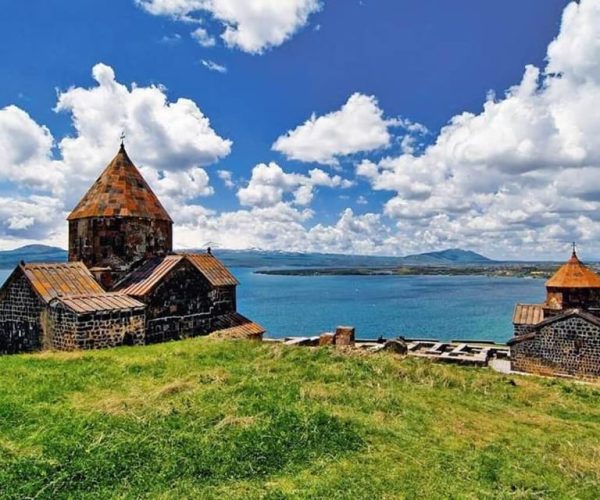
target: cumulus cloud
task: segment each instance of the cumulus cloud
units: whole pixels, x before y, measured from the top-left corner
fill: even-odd
[[[277,139],[273,146],[273,150],[283,153],[287,158],[307,162],[315,162],[328,165],[338,165],[338,157],[361,152],[368,152],[389,146],[392,137],[388,128],[399,124],[398,120],[385,119],[384,114],[374,96],[368,96],[355,92],[339,110],[318,117],[314,114],[306,122]]]
[[[229,189],[233,189],[236,185],[233,179],[233,173],[230,171],[221,169],[217,171],[217,173],[218,177],[222,180],[223,184]]]
[[[0,245],[36,239],[65,244],[63,217],[114,153],[119,131],[126,130],[128,150],[176,220],[175,246],[195,249],[209,240],[228,248],[259,248],[354,253],[403,254],[447,247],[471,248],[499,258],[560,257],[570,241],[577,240],[588,256],[600,256],[600,122],[594,111],[600,108],[600,1],[586,0],[566,6],[559,36],[549,46],[545,68],[525,67],[522,79],[498,98],[489,94],[480,112],[455,115],[426,148],[419,137],[427,132],[422,126],[402,119],[388,120],[374,98],[355,93],[342,109],[321,117],[314,117],[278,140],[276,149],[291,158],[333,165],[346,155],[383,149],[392,142],[390,126],[404,129],[400,154],[357,159],[356,174],[362,185],[348,192],[359,206],[367,200],[359,190],[366,185],[380,194],[368,197],[369,214],[346,207],[334,222],[325,224],[312,207],[318,189],[344,189],[351,181],[316,168],[305,173],[290,172],[273,162],[254,166],[249,180],[243,184],[225,169],[216,173],[226,186],[236,189],[241,208],[220,213],[203,207],[199,200],[213,192],[205,166],[229,154],[231,143],[216,133],[196,103],[185,99],[170,101],[161,86],[126,86],[118,82],[111,68],[101,65],[94,67],[95,85],[90,88],[76,87],[60,93],[57,109],[72,115],[74,135],[59,140],[24,111],[13,106],[0,110],[0,180],[15,189],[0,196]],[[360,110],[349,114],[347,107]],[[55,159],[52,146],[59,148]]]
[[[96,171],[113,152],[115,143],[121,131],[125,131],[128,150],[139,163],[159,170],[178,171],[209,165],[230,153],[232,142],[219,136],[212,128],[209,120],[193,100],[182,98],[170,103],[164,87],[153,85],[144,87],[133,84],[130,89],[116,80],[114,69],[104,64],[96,64],[92,72],[96,86],[89,88],[78,87],[69,89],[59,94],[56,111],[70,113],[76,130],[76,136],[62,139],[59,145],[64,161],[81,169]]]
[[[305,175],[294,173],[287,173],[278,165],[273,162],[269,164],[259,164],[252,169],[252,176],[247,186],[239,190],[237,194],[242,206],[267,207],[276,205],[282,202],[285,194],[291,194],[294,204],[304,206],[309,205],[313,198],[315,188],[320,186],[332,188],[340,187],[345,188],[352,186],[352,182],[342,178],[338,175],[331,176],[320,169],[312,169]]]
[[[61,176],[54,170],[50,168],[51,158],[51,149],[54,143],[54,138],[47,127],[39,125],[23,110],[15,106],[11,105],[0,110],[0,180],[17,182],[33,189],[44,189],[49,185],[56,187],[61,181]]]
[[[35,234],[42,240],[63,234],[64,217],[88,188],[116,152],[120,131],[125,131],[128,151],[165,204],[172,208],[175,214],[182,212],[177,206],[196,202],[197,198],[211,195],[213,191],[204,167],[229,154],[232,142],[218,135],[212,128],[208,119],[193,101],[182,98],[170,103],[164,87],[152,85],[144,87],[133,84],[130,88],[118,82],[112,67],[97,63],[92,72],[96,85],[90,88],[73,87],[59,93],[55,111],[69,113],[75,133],[56,142],[47,127],[38,124],[23,110],[13,105],[0,110],[0,181],[9,183],[14,196],[2,199],[6,211],[12,202],[13,212],[8,212],[0,226],[0,240],[13,239],[25,242]],[[55,144],[59,155],[52,155]]]
[[[197,27],[191,34],[192,38],[198,42],[202,46],[206,48],[216,46],[216,40],[207,32],[205,28],[201,27]]]
[[[350,209],[344,210],[333,225],[317,224],[309,225],[314,213],[311,209],[295,207],[290,203],[280,202],[275,205],[228,212],[217,215],[209,214],[199,216],[196,220],[174,235],[176,245],[181,248],[197,248],[200,242],[212,242],[215,247],[236,249],[259,248],[284,249],[290,251],[304,252],[319,251],[324,252],[372,254],[379,253],[390,253],[393,248],[398,248],[398,241],[390,233],[390,229],[381,219],[381,215],[372,213],[357,215]]]
[[[64,242],[66,238],[66,227],[64,219],[66,215],[61,201],[55,197],[37,195],[21,196],[17,194],[13,196],[0,196],[0,245],[4,248],[11,248],[17,244],[32,243],[43,241],[50,244],[54,244],[64,247]]]
[[[135,0],[136,4],[150,14],[164,16],[192,23],[201,22],[206,15],[222,27],[221,38],[228,47],[236,48],[248,53],[259,54],[272,47],[280,46],[301,28],[307,24],[310,15],[321,9],[321,2],[317,0],[195,0]],[[214,46],[214,38],[201,26],[193,32],[193,36],[204,46]]]
[[[526,257],[566,247],[566,241],[577,240],[599,252],[597,241],[600,232],[595,226],[600,208],[600,191],[595,187],[600,179],[600,122],[592,110],[600,108],[600,1],[583,0],[578,4],[573,2],[565,8],[560,34],[549,46],[545,72],[533,66],[526,66],[521,82],[510,88],[500,100],[490,95],[479,114],[463,113],[452,118],[433,143],[420,154],[407,150],[401,156],[385,158],[377,163],[365,160],[357,166],[357,174],[367,180],[375,190],[391,191],[395,195],[385,204],[385,214],[397,220],[398,230],[425,246],[436,247],[454,245],[482,248],[489,246],[509,255]]]

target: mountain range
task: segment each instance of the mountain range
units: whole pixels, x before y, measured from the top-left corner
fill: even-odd
[[[487,264],[496,262],[475,252],[459,249],[450,249],[399,257],[352,255],[271,251],[255,249],[251,250],[215,250],[214,253],[227,265],[233,267],[271,268],[294,267],[393,267],[401,265],[464,265]],[[0,251],[0,269],[10,269],[16,266],[20,261],[30,262],[63,262],[67,260],[67,251],[57,247],[36,244],[5,251]]]

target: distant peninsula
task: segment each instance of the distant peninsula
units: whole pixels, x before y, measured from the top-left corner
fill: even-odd
[[[257,274],[291,276],[346,276],[350,275],[367,276],[390,275],[404,276],[417,275],[475,275],[497,277],[548,278],[555,272],[560,263],[553,262],[523,262],[497,261],[472,251],[455,248],[400,257],[271,251],[258,249],[240,250],[214,249],[214,253],[227,265],[234,268],[253,268]],[[21,260],[28,263],[39,262],[65,262],[68,256],[65,249],[39,244],[35,244],[0,252],[0,269],[13,269]],[[592,268],[599,269],[599,265],[591,264]],[[185,250],[191,253],[195,250]]]
[[[362,267],[356,268],[305,268],[283,269],[267,269],[257,270],[256,274],[288,276],[379,276],[383,275],[410,276],[437,275],[460,276],[470,275],[475,276],[532,278],[541,279],[549,278],[556,271],[557,265],[552,263],[536,264],[525,264],[495,265],[462,265],[446,266],[424,265],[409,265],[392,268],[366,268]]]
[[[469,275],[478,276],[531,278],[544,279],[550,277],[556,270],[558,264],[553,262],[508,262],[496,261],[474,252],[460,249],[449,249],[440,251],[390,258],[384,261],[379,261],[380,257],[372,257],[370,262],[366,256],[361,262],[348,261],[344,264],[341,260],[335,265],[300,266],[258,269],[257,274],[291,276],[370,276],[393,275],[399,276],[436,275],[460,276]]]

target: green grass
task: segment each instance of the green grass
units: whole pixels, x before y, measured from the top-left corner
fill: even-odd
[[[0,498],[291,498],[600,498],[600,386],[531,377],[504,376],[488,370],[433,364],[424,360],[402,359],[389,355],[351,356],[324,349],[291,348],[280,345],[196,339],[154,346],[68,354],[44,354],[0,358]]]

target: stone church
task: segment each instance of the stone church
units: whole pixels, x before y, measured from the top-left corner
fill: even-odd
[[[238,282],[226,267],[210,251],[202,254],[174,254],[173,249],[173,221],[129,157],[122,143],[120,150],[68,217],[69,231],[69,262],[56,264],[20,263],[0,289],[0,354],[26,352],[44,349],[70,350],[107,348],[122,345],[140,345],[214,333],[232,337],[261,338],[265,329],[237,313],[236,290]]]
[[[550,375],[567,375],[588,378],[600,377],[600,276],[582,263],[579,259],[574,248],[571,258],[546,283],[546,301],[541,304],[517,304],[513,315],[514,337],[508,342],[510,346],[512,370]]]

